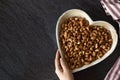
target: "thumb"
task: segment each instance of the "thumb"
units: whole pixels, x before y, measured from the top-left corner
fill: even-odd
[[[65,60],[66,59],[60,58],[61,68],[62,66],[64,72],[64,70],[68,70],[69,69],[67,64]]]

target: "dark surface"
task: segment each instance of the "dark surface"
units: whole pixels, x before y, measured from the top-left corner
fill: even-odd
[[[56,23],[59,16],[65,11],[69,9],[75,8],[84,10],[85,11],[90,15],[93,20],[104,20],[109,22],[113,25],[115,26],[116,30],[118,30],[118,26],[116,22],[111,19],[113,18],[106,16],[106,15],[99,1],[97,0],[0,0],[0,80],[59,80],[54,72],[54,60],[55,54],[57,47],[55,33]],[[116,49],[115,50],[112,55],[111,55],[106,59],[100,63],[92,67],[74,74],[76,80],[103,80],[105,76],[120,54],[120,44],[118,44]]]

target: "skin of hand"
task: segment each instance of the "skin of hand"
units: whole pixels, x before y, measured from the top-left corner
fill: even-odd
[[[60,80],[74,80],[73,74],[72,73],[69,69],[65,61],[65,59],[60,56],[60,53],[57,49],[55,60],[55,72]]]

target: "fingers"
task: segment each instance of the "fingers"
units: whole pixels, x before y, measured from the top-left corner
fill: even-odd
[[[66,63],[66,62],[64,58],[60,58],[61,68],[62,66],[64,72],[64,70],[68,70],[69,69],[67,64]]]
[[[55,60],[55,65],[56,71],[62,71],[62,69],[60,63],[60,54],[58,50],[57,49]]]

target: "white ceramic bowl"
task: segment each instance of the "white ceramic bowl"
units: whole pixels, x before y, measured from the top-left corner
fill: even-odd
[[[77,72],[92,66],[98,63],[99,63],[109,56],[111,53],[112,55],[112,53],[116,47],[118,40],[118,36],[115,29],[114,28],[111,24],[105,21],[93,21],[86,12],[83,11],[78,9],[73,9],[69,10],[63,13],[59,18],[57,22],[56,29],[56,36],[57,44],[61,54],[62,57],[64,53],[63,52],[60,46],[59,39],[59,33],[61,26],[62,23],[67,19],[71,17],[78,16],[79,17],[83,17],[87,19],[89,21],[90,25],[97,25],[102,26],[111,32],[111,34],[113,41],[111,48],[102,58],[98,59],[87,65],[84,65],[84,66],[73,70],[73,72]]]

